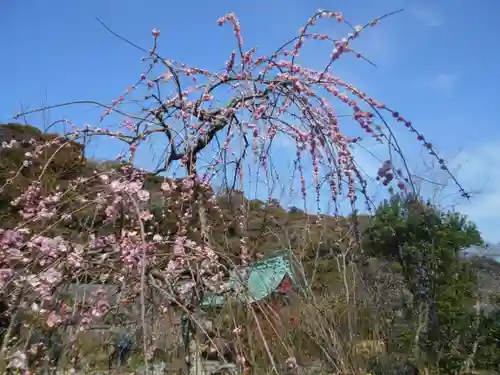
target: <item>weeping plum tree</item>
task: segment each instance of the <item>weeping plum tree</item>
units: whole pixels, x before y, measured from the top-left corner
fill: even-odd
[[[159,51],[160,30],[152,29],[153,47],[146,50],[114,34],[145,53],[146,69],[126,91],[110,104],[88,101],[65,103],[28,112],[24,116],[41,111],[77,104],[101,106],[103,112],[98,124],[81,126],[68,120],[56,121],[70,125],[72,130],[44,143],[31,142],[22,164],[0,187],[5,192],[28,167],[36,170],[29,186],[11,202],[18,215],[15,225],[0,230],[0,292],[7,305],[7,314],[12,320],[21,307],[50,330],[70,323],[78,328],[69,339],[69,344],[75,344],[79,335],[116,308],[101,290],[84,303],[69,305],[60,298],[58,288],[71,282],[92,279],[120,286],[121,299],[139,298],[143,323],[148,313],[147,300],[151,290],[163,295],[162,303],[152,305],[160,312],[166,310],[170,302],[184,310],[194,293],[226,290],[227,258],[222,247],[213,243],[210,230],[220,211],[211,187],[217,177],[243,190],[249,182],[261,178],[268,187],[270,200],[277,172],[271,161],[276,144],[285,140],[295,150],[291,153],[290,194],[297,186],[305,203],[311,194],[320,208],[321,194],[326,191],[337,215],[340,211],[340,199],[346,196],[352,211],[360,208],[360,199],[368,202],[369,186],[354,158],[353,149],[363,136],[388,145],[392,154],[379,170],[379,179],[384,186],[405,191],[413,189],[403,156],[384,115],[413,134],[447,172],[447,167],[432,146],[403,115],[331,73],[331,67],[346,54],[367,60],[352,45],[362,34],[389,15],[378,18],[362,26],[351,26],[339,12],[320,10],[309,19],[298,35],[268,55],[259,55],[256,49],[244,47],[240,24],[233,13],[218,19],[218,25],[230,24],[236,40],[236,50],[231,52],[223,70],[213,71],[189,66],[161,55]],[[117,157],[122,167],[102,170],[75,178],[51,190],[43,182],[49,165],[67,145],[101,137],[121,141],[127,148]],[[151,193],[144,184],[150,174],[171,176],[175,169],[181,178],[165,178],[161,185],[160,208],[163,216],[176,218],[175,230],[165,234],[158,231],[157,218],[150,210]],[[332,53],[322,70],[315,70],[298,64],[303,47],[310,40],[320,41]],[[148,172],[134,167],[137,156],[154,141],[161,155],[156,168]],[[246,206],[242,203],[238,213],[240,245],[238,261],[244,264],[252,259],[246,236]],[[314,31],[315,24],[321,21],[345,24],[350,30],[344,39],[336,40]],[[2,355],[19,345],[8,329],[3,336]],[[54,230],[73,220],[84,222],[77,234]],[[145,332],[143,346],[146,363],[155,345],[147,341]],[[361,132],[355,134],[341,127],[343,122],[357,124]],[[54,155],[43,166],[36,162],[49,148]],[[2,143],[2,149],[20,147],[22,143],[14,141]],[[185,273],[190,276],[190,283],[178,282]],[[338,114],[340,106],[350,111],[348,116]],[[112,228],[104,232],[97,230],[105,227]]]

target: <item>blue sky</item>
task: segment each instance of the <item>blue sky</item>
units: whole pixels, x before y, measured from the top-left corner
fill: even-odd
[[[161,54],[189,64],[212,69],[222,68],[234,45],[231,29],[218,28],[215,21],[227,12],[235,12],[240,19],[246,47],[256,46],[265,55],[296,34],[307,18],[318,8],[341,11],[352,24],[362,24],[380,15],[401,8],[406,11],[386,20],[368,31],[354,46],[377,64],[377,68],[358,60],[341,60],[333,67],[333,73],[354,84],[409,118],[451,163],[465,188],[475,193],[470,203],[457,200],[452,187],[435,192],[435,200],[467,213],[477,222],[487,240],[500,242],[500,160],[500,133],[497,111],[500,105],[500,95],[497,88],[500,81],[500,53],[495,47],[500,30],[497,17],[500,12],[500,3],[496,0],[482,0],[479,7],[468,0],[391,0],[371,1],[281,0],[225,1],[162,1],[100,0],[72,1],[52,0],[48,2],[27,0],[0,2],[0,57],[0,122],[8,122],[19,109],[74,100],[89,99],[108,103],[119,96],[142,72],[141,53],[113,37],[96,20],[97,16],[119,33],[146,47],[151,44],[151,28],[161,29]],[[407,158],[413,170],[424,177],[446,183],[446,178],[438,172],[430,171],[418,143],[403,131],[396,131],[407,152]],[[93,122],[100,112],[88,107],[72,107],[50,112],[50,119],[69,118],[80,125]],[[312,48],[304,61],[304,65],[321,68],[325,51]],[[100,144],[95,151],[95,157],[108,158],[116,155],[116,148]],[[331,22],[319,27],[335,36],[343,36],[349,31]],[[379,163],[361,154],[360,161],[370,175],[374,173]],[[27,121],[41,127],[43,122],[40,117],[32,116]],[[373,147],[374,154],[386,152]],[[430,185],[424,191],[431,193]]]

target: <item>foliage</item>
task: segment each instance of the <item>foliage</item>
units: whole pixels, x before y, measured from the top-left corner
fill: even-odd
[[[475,272],[465,261],[461,260],[458,253],[462,249],[469,246],[482,244],[482,239],[475,225],[462,215],[454,212],[445,212],[418,197],[395,195],[377,209],[372,224],[365,233],[365,245],[374,255],[386,257],[399,263],[405,282],[413,297],[410,305],[414,320],[422,324],[422,314],[425,323],[424,336],[418,340],[419,345],[447,371],[452,371],[451,366],[459,366],[471,350],[472,327],[474,320],[473,307],[475,302],[477,286]],[[414,330],[411,337],[416,334]]]
[[[491,299],[487,310],[483,310],[482,312],[477,334],[479,343],[477,354],[475,357],[475,363],[477,368],[488,369],[500,369],[500,363],[500,298],[497,293],[495,297]]]

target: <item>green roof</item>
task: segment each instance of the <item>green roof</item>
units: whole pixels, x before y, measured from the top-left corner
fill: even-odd
[[[246,266],[242,266],[238,267],[230,273],[229,284],[231,291],[236,293],[238,299],[251,303],[264,299],[277,289],[285,277],[289,277],[295,286],[301,286],[303,278],[300,271],[289,250],[279,250],[269,256],[254,262]],[[202,305],[207,306],[218,306],[226,303],[227,295],[212,295],[205,298]]]

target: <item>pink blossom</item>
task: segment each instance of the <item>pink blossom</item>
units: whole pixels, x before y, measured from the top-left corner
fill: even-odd
[[[117,180],[115,180],[111,182],[109,186],[113,192],[119,192],[123,190],[124,188],[124,184],[121,182]]]
[[[47,319],[46,323],[49,328],[52,328],[58,325],[62,322],[62,317],[53,311],[51,311]]]
[[[100,317],[106,314],[110,307],[107,301],[102,300],[98,300],[92,310],[92,316],[96,317]]]
[[[140,201],[148,201],[150,197],[150,193],[146,190],[139,190],[137,193],[137,195]]]
[[[140,218],[145,221],[152,220],[153,218],[153,216],[151,212],[147,211],[142,211],[140,214]]]

